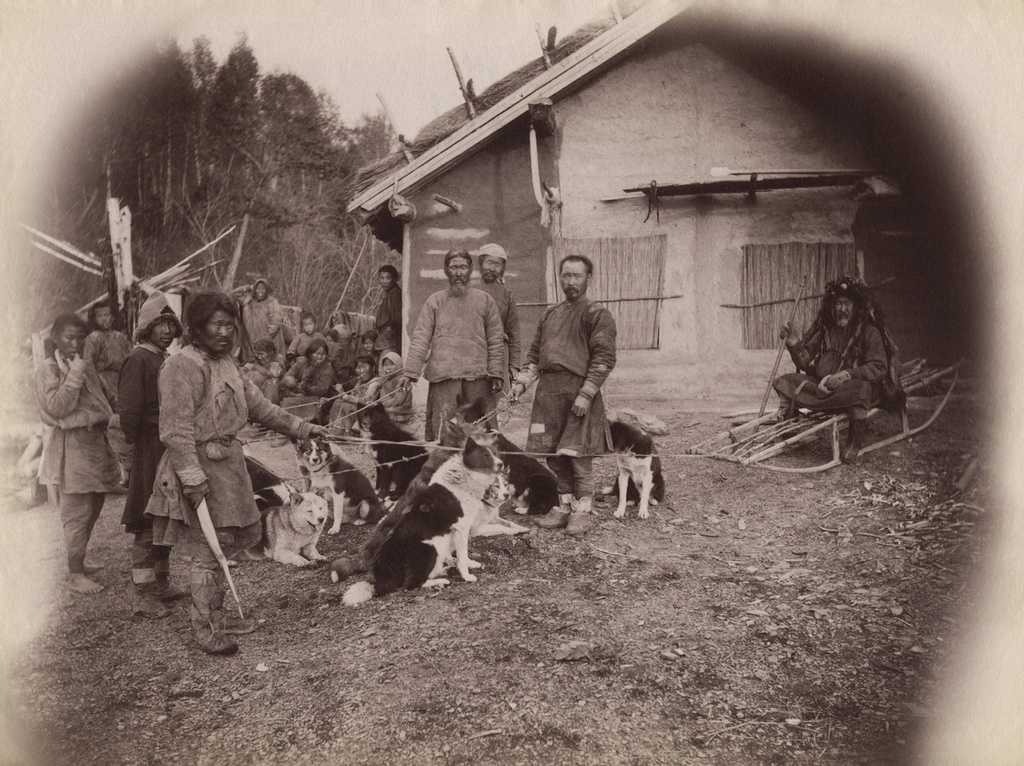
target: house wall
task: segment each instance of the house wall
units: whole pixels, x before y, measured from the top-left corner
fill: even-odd
[[[737,169],[860,167],[863,160],[832,143],[817,120],[795,102],[699,44],[686,47],[649,46],[556,105],[559,133],[558,167],[563,201],[562,235],[569,237],[667,235],[665,294],[684,294],[683,298],[664,302],[661,351],[622,353],[611,386],[630,391],[650,390],[650,394],[712,396],[718,393],[748,393],[765,387],[776,352],[742,350],[742,310],[721,308],[721,303],[740,303],[742,247],[752,243],[815,242],[852,242],[851,224],[857,207],[847,188],[762,192],[752,202],[744,195],[661,198],[659,223],[654,212],[646,223],[647,205],[644,199],[601,203],[600,198],[621,196],[626,187],[711,180],[709,170],[717,165]]]
[[[493,141],[416,194],[411,198],[417,209],[417,217],[408,227],[405,277],[407,310],[406,337],[410,338],[423,303],[430,294],[448,286],[443,271],[443,255],[450,249],[474,250],[486,243],[495,242],[504,247],[509,256],[506,271],[506,282],[522,303],[542,303],[545,299],[545,273],[551,234],[540,225],[540,207],[534,199],[528,137],[529,123],[524,119],[511,126]],[[557,186],[553,138],[539,138],[540,177]],[[524,354],[532,338],[543,307],[522,307],[520,312]],[[462,204],[462,210],[457,212],[433,199],[435,193]]]

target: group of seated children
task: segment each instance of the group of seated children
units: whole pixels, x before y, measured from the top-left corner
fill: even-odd
[[[325,334],[318,331],[315,315],[303,310],[300,321],[301,330],[290,345],[286,356],[280,355],[271,340],[264,337],[253,346],[254,359],[242,367],[244,373],[270,401],[303,418],[329,427],[341,436],[358,432],[357,412],[379,400],[396,423],[407,423],[413,418],[411,390],[402,390],[399,385],[403,364],[401,356],[392,350],[381,353],[373,349],[378,335],[372,330],[357,338],[347,325],[337,324]]]

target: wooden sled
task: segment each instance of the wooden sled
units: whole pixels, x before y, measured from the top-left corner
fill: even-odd
[[[776,471],[792,473],[811,473],[824,471],[840,465],[841,444],[840,433],[848,424],[847,413],[831,414],[800,409],[797,417],[779,421],[777,413],[772,413],[750,420],[718,434],[687,450],[688,454],[696,454]],[[901,381],[908,397],[934,396],[935,384],[948,377],[953,376],[940,402],[925,421],[916,426],[911,426],[906,407],[899,415],[901,422],[901,432],[861,448],[858,454],[862,455],[887,446],[920,433],[933,424],[948,402],[957,381],[960,363],[943,369],[927,368],[923,360],[918,359],[904,364],[901,369]],[[832,454],[831,460],[823,464],[806,467],[784,466],[767,462],[795,445],[817,437],[816,435],[829,429]],[[884,411],[876,406],[869,411],[868,419]]]

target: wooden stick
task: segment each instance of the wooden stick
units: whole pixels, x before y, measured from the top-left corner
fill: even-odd
[[[232,225],[214,239],[177,263],[145,281],[152,283],[163,278],[176,269],[211,247],[236,229],[236,225]]]
[[[791,297],[783,298],[748,304],[719,304],[722,308],[745,309],[787,303],[795,299]],[[869,287],[873,289],[894,281],[897,277],[891,276]],[[805,296],[804,298],[810,300],[824,297],[825,293]]]
[[[536,33],[539,41],[542,54],[543,65],[546,70],[551,68],[552,64],[547,46],[541,30],[539,22],[535,26]]]
[[[102,276],[103,272],[72,258],[49,247],[38,241],[33,241],[32,245],[42,251],[52,255],[62,261],[93,275]]]
[[[368,248],[369,239],[360,250],[349,274],[341,294],[331,315],[332,316],[338,312],[351,282],[352,278],[356,271],[363,254]]]
[[[467,741],[500,734],[504,733],[502,729],[491,729],[493,730],[482,731],[467,737]]]
[[[72,255],[77,257],[88,264],[97,267],[102,268],[103,264],[95,255],[83,252],[69,243],[49,236],[44,233],[25,224],[19,223],[18,225],[33,234],[59,247]]]
[[[728,176],[771,175],[836,175],[854,173],[872,173],[871,169],[864,168],[846,169],[839,168],[833,169],[824,169],[810,168],[806,169],[744,170],[735,170],[725,167],[711,167],[709,176],[717,178]]]
[[[782,357],[787,345],[785,339],[783,339],[778,352],[759,411],[758,417],[763,416],[765,411],[772,387],[780,365]],[[791,324],[794,320],[800,302],[804,293],[806,282],[802,282],[791,311],[787,324]]]
[[[470,119],[476,118],[476,111],[465,83],[461,69],[452,48],[448,46],[447,50],[453,65],[459,85],[460,90],[463,96],[467,109],[467,113]]]
[[[673,295],[647,296],[610,299],[601,299],[595,302],[602,303],[614,303],[644,301],[659,301],[671,299],[679,299],[687,296],[681,294]],[[517,306],[521,307],[525,306],[540,307],[544,306],[555,305],[554,303],[546,302],[518,302]]]
[[[376,96],[382,107],[394,134],[399,147],[410,164],[414,160],[413,156],[407,147],[398,128],[391,111],[381,91],[376,91]]]

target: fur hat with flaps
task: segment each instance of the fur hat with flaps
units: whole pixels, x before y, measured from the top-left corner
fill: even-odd
[[[140,308],[137,324],[134,336],[137,343],[145,338],[157,322],[164,320],[170,320],[173,325],[176,338],[181,336],[183,331],[181,323],[162,292],[154,291],[147,298]]]

